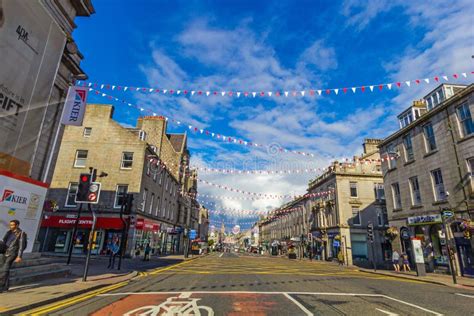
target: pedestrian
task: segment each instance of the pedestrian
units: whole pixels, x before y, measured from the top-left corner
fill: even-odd
[[[392,261],[393,267],[396,272],[400,272],[400,266],[399,262],[400,260],[400,256],[399,254],[395,249],[392,254]]]
[[[409,259],[407,254],[405,253],[402,254],[403,268],[404,272],[407,272],[407,269],[409,273],[411,270],[409,265],[410,265]]]
[[[148,261],[150,260],[149,256],[150,258],[150,253],[151,249],[150,245],[147,243],[144,250],[144,257],[143,261]]]
[[[0,293],[8,290],[9,284],[9,275],[11,267],[14,262],[18,263],[22,261],[22,257],[23,253],[27,246],[27,235],[19,228],[20,222],[17,220],[13,220],[9,222],[9,230],[5,235],[3,239],[4,248],[5,252],[0,259]]]
[[[307,246],[307,250],[308,256],[309,258],[311,262],[312,260],[312,249],[311,244],[308,244]]]
[[[108,269],[114,269],[115,261],[116,256],[119,254],[120,247],[118,241],[118,239],[114,238],[112,242],[109,246],[109,260]]]
[[[341,249],[338,253],[337,257],[339,265],[342,265],[340,266],[344,265],[344,255]]]

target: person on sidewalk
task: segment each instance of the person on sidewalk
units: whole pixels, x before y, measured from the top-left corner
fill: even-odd
[[[116,256],[118,256],[120,248],[119,243],[117,238],[114,238],[110,246],[109,247],[109,260],[108,269],[114,269],[115,264],[115,260]]]
[[[392,254],[392,261],[393,267],[396,272],[400,272],[400,266],[399,262],[400,260],[400,256],[399,254],[395,249]]]
[[[147,243],[144,250],[144,256],[143,261],[148,261],[150,260],[150,256],[151,248],[149,244]]]
[[[344,264],[344,255],[341,249],[338,253],[337,257],[339,265],[343,266]]]
[[[27,235],[19,228],[20,222],[17,220],[12,220],[9,224],[10,230],[4,235],[3,241],[5,249],[5,253],[0,257],[0,293],[8,290],[9,284],[9,275],[11,267],[14,262],[18,263],[22,261],[22,257],[23,253],[27,246]]]
[[[407,254],[405,253],[402,254],[403,268],[404,272],[407,272],[408,269],[408,272],[411,272],[409,259]]]

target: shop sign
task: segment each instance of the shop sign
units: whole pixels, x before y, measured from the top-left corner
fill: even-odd
[[[440,214],[436,214],[432,215],[426,215],[420,216],[408,217],[407,221],[409,226],[424,225],[442,223],[442,219]]]
[[[138,230],[151,231],[159,231],[160,227],[160,224],[149,221],[144,220],[146,219],[141,218],[137,218],[135,225],[135,228]]]
[[[319,231],[314,231],[313,233],[312,231],[312,236],[316,238],[322,237],[321,236],[321,232]]]
[[[46,215],[43,220],[41,224],[42,227],[44,227],[73,228],[77,220],[76,217],[71,217],[70,215],[64,216],[50,216]],[[97,219],[96,228],[101,229],[123,229],[123,224],[120,218],[108,217],[98,217]],[[79,217],[78,228],[91,228],[93,223],[93,217]]]

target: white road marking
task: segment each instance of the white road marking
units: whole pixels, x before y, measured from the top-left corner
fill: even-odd
[[[223,252],[220,256],[219,254],[219,258],[223,256],[224,254]]]
[[[296,305],[307,315],[310,316],[314,316],[314,314],[312,313],[307,309],[300,303],[296,300],[286,293],[283,294],[283,295],[293,302]]]
[[[438,316],[443,316],[443,314],[433,311],[415,304],[414,304],[401,300],[385,295],[379,294],[371,294],[349,293],[339,293],[317,292],[277,292],[279,291],[271,292],[245,291],[197,291],[195,292],[188,292],[194,294],[249,294],[272,295],[303,295],[326,296],[349,296],[374,297],[385,298],[408,306],[413,307]],[[179,291],[175,291],[173,292],[134,292],[112,293],[107,293],[98,295],[99,297],[104,296],[117,296],[140,295],[173,295],[179,293],[184,293]]]
[[[458,293],[455,293],[455,295],[467,297],[472,298],[474,298],[474,295],[470,295]]]
[[[387,311],[377,308],[375,309],[387,315],[392,316],[399,316],[399,314],[394,313]]]

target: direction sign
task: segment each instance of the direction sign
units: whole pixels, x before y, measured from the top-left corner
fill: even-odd
[[[197,233],[196,230],[190,230],[189,234],[189,238],[191,239],[195,239],[197,237]]]

